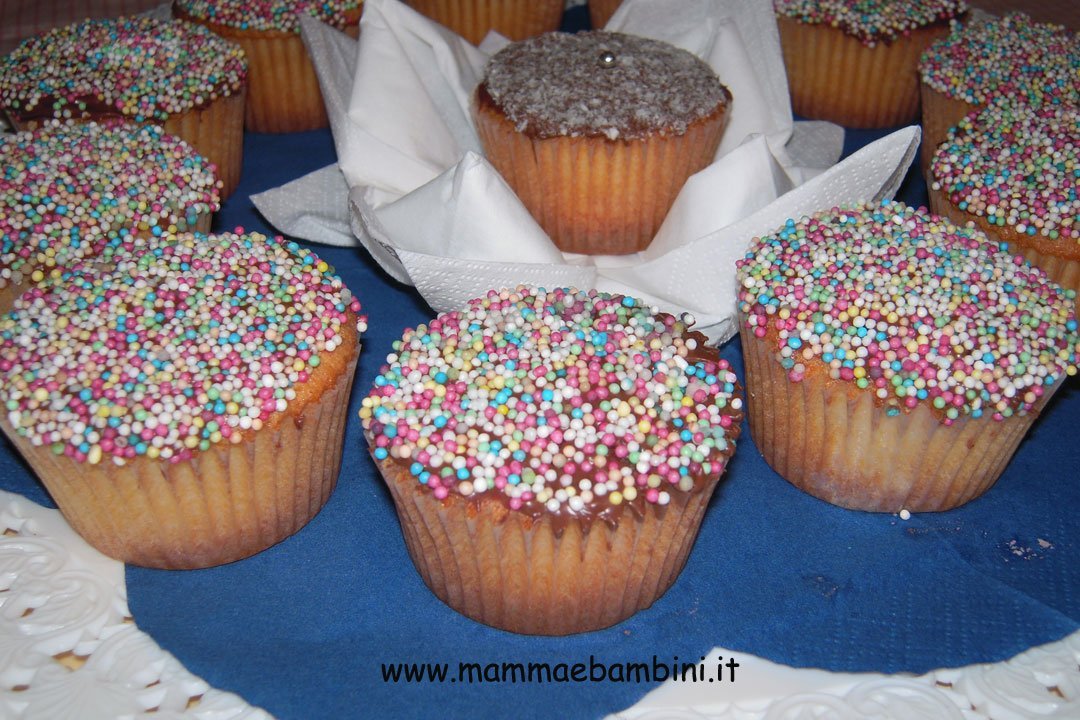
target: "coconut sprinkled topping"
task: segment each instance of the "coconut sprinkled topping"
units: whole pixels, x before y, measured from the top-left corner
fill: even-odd
[[[950,20],[967,11],[967,4],[962,0],[775,0],[774,5],[777,14],[792,18],[806,24],[819,24],[837,28],[871,46],[879,42],[892,42],[918,28]]]
[[[200,216],[219,210],[219,183],[211,165],[186,144],[158,127],[120,123],[67,123],[50,120],[37,130],[0,136],[0,287],[26,280],[39,281],[50,273],[102,251],[104,245],[130,235],[192,230]]]
[[[690,53],[659,41],[618,33],[598,31],[573,34],[549,33],[509,45],[491,58],[482,88],[519,131],[535,137],[574,136],[606,136],[611,139],[635,139],[656,133],[682,135],[690,124],[708,116],[730,103],[730,95],[708,64]]]
[[[329,353],[344,352],[342,328],[351,321],[361,333],[367,326],[359,304],[325,262],[297,244],[256,234],[181,234],[113,245],[102,262],[90,262],[30,289],[17,300],[14,311],[0,318],[0,385],[9,424],[26,440],[82,462],[96,463],[109,456],[118,464],[139,456],[179,461],[218,442],[240,442],[246,430],[259,430],[272,414],[284,411],[312,372]]]
[[[1080,107],[1080,44],[1076,34],[1063,26],[1033,22],[1026,14],[1012,13],[1000,18],[993,17],[964,24],[956,32],[930,46],[920,60],[920,71],[923,82],[947,96],[976,106],[1000,101],[1019,102],[1034,107],[1063,104]]]
[[[746,332],[775,341],[778,360],[795,383],[822,366],[829,377],[872,391],[892,415],[929,402],[946,425],[962,416],[1004,418],[1029,412],[1049,386],[1066,374],[1075,374],[1080,361],[1073,291],[1063,291],[1040,270],[1007,253],[974,227],[959,228],[944,219],[899,203],[889,202],[842,209],[834,208],[797,221],[789,220],[777,233],[754,239],[744,259],[738,261],[739,307]]]
[[[139,121],[167,119],[171,115],[206,106],[219,97],[235,94],[246,80],[246,61],[239,46],[216,35],[205,28],[180,20],[166,21],[140,16],[115,19],[92,19],[53,30],[26,40],[0,62],[0,106],[20,118],[39,117],[77,118],[87,115],[117,114],[132,117]]]
[[[189,16],[212,23],[244,30],[271,30],[299,32],[299,19],[301,15],[308,15],[325,23],[343,27],[348,15],[358,10],[361,4],[360,0],[177,0],[177,7]]]
[[[993,225],[1014,228],[1018,233],[1080,243],[1080,199],[1077,194],[1080,183],[1080,109],[1054,105],[1037,111],[1023,106],[992,107],[970,114],[951,130],[945,143],[935,152],[931,165],[934,190],[943,190],[955,208],[983,218]]]
[[[622,505],[668,504],[673,494],[690,492],[704,477],[719,475],[733,451],[743,408],[733,371],[714,349],[703,347],[704,336],[687,331],[687,322],[649,308],[632,298],[604,293],[520,288],[490,293],[459,312],[443,313],[426,326],[406,331],[383,367],[360,413],[375,458],[399,463],[440,500],[454,494],[469,497],[500,496],[512,510],[591,515]]]

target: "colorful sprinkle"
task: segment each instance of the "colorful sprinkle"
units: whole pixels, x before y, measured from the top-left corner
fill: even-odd
[[[0,288],[30,279],[34,273],[50,274],[83,258],[99,254],[105,244],[121,240],[129,234],[143,235],[193,230],[198,219],[219,209],[220,182],[214,175],[213,166],[182,141],[153,126],[141,126],[122,123],[66,123],[50,120],[37,130],[0,136]]]
[[[119,464],[141,455],[180,462],[218,442],[240,442],[246,430],[259,430],[272,414],[286,409],[321,358],[336,351],[345,339],[341,329],[351,321],[361,333],[367,328],[359,303],[331,270],[321,270],[320,258],[295,243],[263,236],[227,233],[216,235],[185,234],[127,241],[109,248],[102,262],[86,263],[23,293],[12,312],[0,318],[0,385],[10,426],[30,442],[85,463],[108,457]]]
[[[1023,13],[1012,13],[1000,18],[988,16],[965,23],[949,36],[931,45],[923,55],[919,67],[922,81],[935,90],[951,98],[980,106],[993,102],[1019,102],[1034,107],[1057,105],[1080,106],[1080,44],[1075,33],[1060,25],[1036,23]]]
[[[246,61],[240,47],[197,25],[179,20],[165,21],[143,16],[115,19],[90,19],[29,38],[0,61],[0,106],[20,120],[49,117],[66,119],[114,114],[131,117],[140,122],[152,120],[164,121],[171,115],[206,106],[218,98],[232,95],[240,89],[246,80]]]
[[[305,14],[342,29],[351,18],[354,23],[358,15],[357,11],[361,6],[361,0],[176,0],[176,7],[189,17],[219,25],[245,30],[263,31],[268,30],[299,32],[299,17]]]
[[[510,508],[533,514],[560,513],[602,517],[615,506],[663,505],[701,485],[704,478],[718,476],[734,450],[742,415],[742,402],[732,370],[700,333],[688,332],[689,323],[625,297],[590,291],[523,289],[493,291],[461,311],[441,314],[428,325],[404,332],[359,411],[375,458],[392,458],[441,499],[453,493],[468,497],[490,495],[503,498]]]
[[[775,0],[774,7],[777,14],[797,20],[802,23],[826,25],[838,29],[872,47],[879,42],[890,43],[918,28],[949,21],[967,12],[967,4],[962,0]]]
[[[931,165],[933,190],[943,190],[954,207],[984,219],[993,225],[1011,228],[1023,235],[1038,235],[1054,240],[1080,242],[1080,200],[1077,195],[1080,181],[1080,110],[1071,107],[1051,106],[1036,110],[1023,106],[991,106],[982,111],[970,114],[951,130],[945,143],[935,152]]]
[[[896,202],[827,210],[798,221],[790,220],[776,233],[755,239],[738,265],[739,305],[745,331],[775,343],[778,360],[793,381],[800,381],[812,366],[824,365],[829,377],[870,389],[893,415],[927,402],[947,425],[960,416],[1004,418],[1029,412],[1050,385],[1075,372],[1080,361],[1073,292],[1063,290],[1038,269],[1005,252],[974,227],[958,228],[947,220]],[[798,348],[789,345],[790,338],[799,338]]]

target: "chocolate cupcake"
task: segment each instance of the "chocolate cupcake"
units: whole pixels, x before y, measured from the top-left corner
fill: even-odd
[[[708,65],[694,55],[659,41],[618,33],[588,32],[579,34],[551,33],[506,47],[490,59],[485,76],[476,93],[474,113],[480,138],[488,157],[557,246],[568,253],[619,254],[642,250],[649,244],[688,177],[713,162],[730,111],[731,95]]]

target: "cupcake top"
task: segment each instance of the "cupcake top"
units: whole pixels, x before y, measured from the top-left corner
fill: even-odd
[[[217,98],[238,92],[246,80],[246,61],[240,47],[195,24],[182,21],[165,21],[143,16],[116,19],[90,19],[29,38],[0,62],[0,106],[21,120],[46,117],[77,118],[92,115],[124,115],[140,121],[166,119],[171,115],[206,106]]]
[[[984,105],[992,101],[1020,102],[1034,107],[1062,104],[1080,106],[1080,44],[1075,33],[1060,25],[1036,23],[1023,13],[1012,13],[1000,18],[990,17],[969,22],[948,37],[931,45],[922,56],[919,67],[923,83],[946,96],[975,105]]]
[[[441,500],[453,494],[477,500],[492,497],[530,515],[595,517],[614,523],[625,506],[641,513],[648,504],[665,505],[719,475],[733,451],[742,415],[742,403],[733,371],[701,334],[688,331],[688,322],[650,308],[629,297],[561,289],[551,291],[520,288],[490,293],[461,311],[441,314],[428,325],[406,331],[381,371],[360,413],[374,458],[398,463]]]
[[[54,268],[66,266],[102,251],[104,245],[129,235],[193,230],[198,217],[218,210],[220,182],[215,176],[213,165],[196,153],[190,146],[158,127],[121,123],[67,123],[51,120],[36,130],[0,136],[0,287],[30,279],[37,282]]]
[[[102,262],[83,264],[23,293],[12,312],[0,318],[0,391],[11,427],[29,441],[82,462],[97,463],[108,457],[118,464],[142,456],[179,461],[218,442],[240,442],[246,430],[259,430],[273,413],[284,411],[321,360],[340,349],[349,323],[362,333],[366,326],[357,301],[330,268],[313,253],[281,238],[229,233],[217,235],[179,234],[111,245]]]
[[[880,42],[892,42],[918,28],[950,20],[963,14],[968,9],[965,0],[774,0],[774,7],[777,14],[794,19],[802,23],[827,25],[836,28],[870,46]]]
[[[690,53],[660,41],[618,33],[599,31],[573,34],[549,33],[508,45],[490,59],[480,90],[514,123],[518,131],[534,137],[579,136],[605,136],[611,139],[639,139],[657,133],[681,136],[690,124],[728,106],[731,96],[708,64]]]
[[[176,6],[180,11],[193,18],[242,30],[299,32],[299,17],[304,14],[340,28],[345,26],[350,18],[354,20],[358,19],[361,0],[176,0]]]
[[[958,228],[946,220],[897,202],[829,210],[786,223],[777,233],[754,239],[744,259],[738,261],[739,305],[745,331],[775,343],[778,359],[795,383],[808,373],[824,371],[830,378],[873,391],[891,415],[927,402],[947,425],[962,416],[1003,418],[1029,412],[1050,385],[1077,370],[1079,337],[1073,307],[1075,294],[1052,283],[1042,271],[1005,252],[974,227]]]
[[[1080,109],[1063,106],[1049,106],[1036,110],[1023,106],[992,106],[969,115],[949,131],[947,139],[936,151],[931,162],[932,187],[945,193],[953,206],[984,219],[993,225],[1011,228],[1021,234],[1080,244]]]

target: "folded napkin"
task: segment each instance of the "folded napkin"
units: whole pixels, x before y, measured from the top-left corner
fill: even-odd
[[[776,25],[769,0],[626,0],[606,28],[660,39],[693,52],[710,64],[734,96],[731,118],[714,162],[688,181],[648,250],[626,256],[583,256],[560,253],[484,156],[470,114],[470,101],[489,55],[507,42],[492,33],[478,48],[395,0],[367,0],[358,42],[314,20],[303,20],[302,33],[318,72],[338,155],[338,169],[327,168],[251,198],[279,231],[313,241],[341,245],[360,243],[392,277],[414,286],[436,311],[455,309],[491,288],[523,283],[588,287],[636,295],[671,313],[693,313],[701,330],[719,343],[735,333],[735,263],[753,236],[773,230],[789,217],[842,203],[893,196],[920,140],[918,127],[903,129],[837,164],[844,132],[830,123],[793,122]]]

